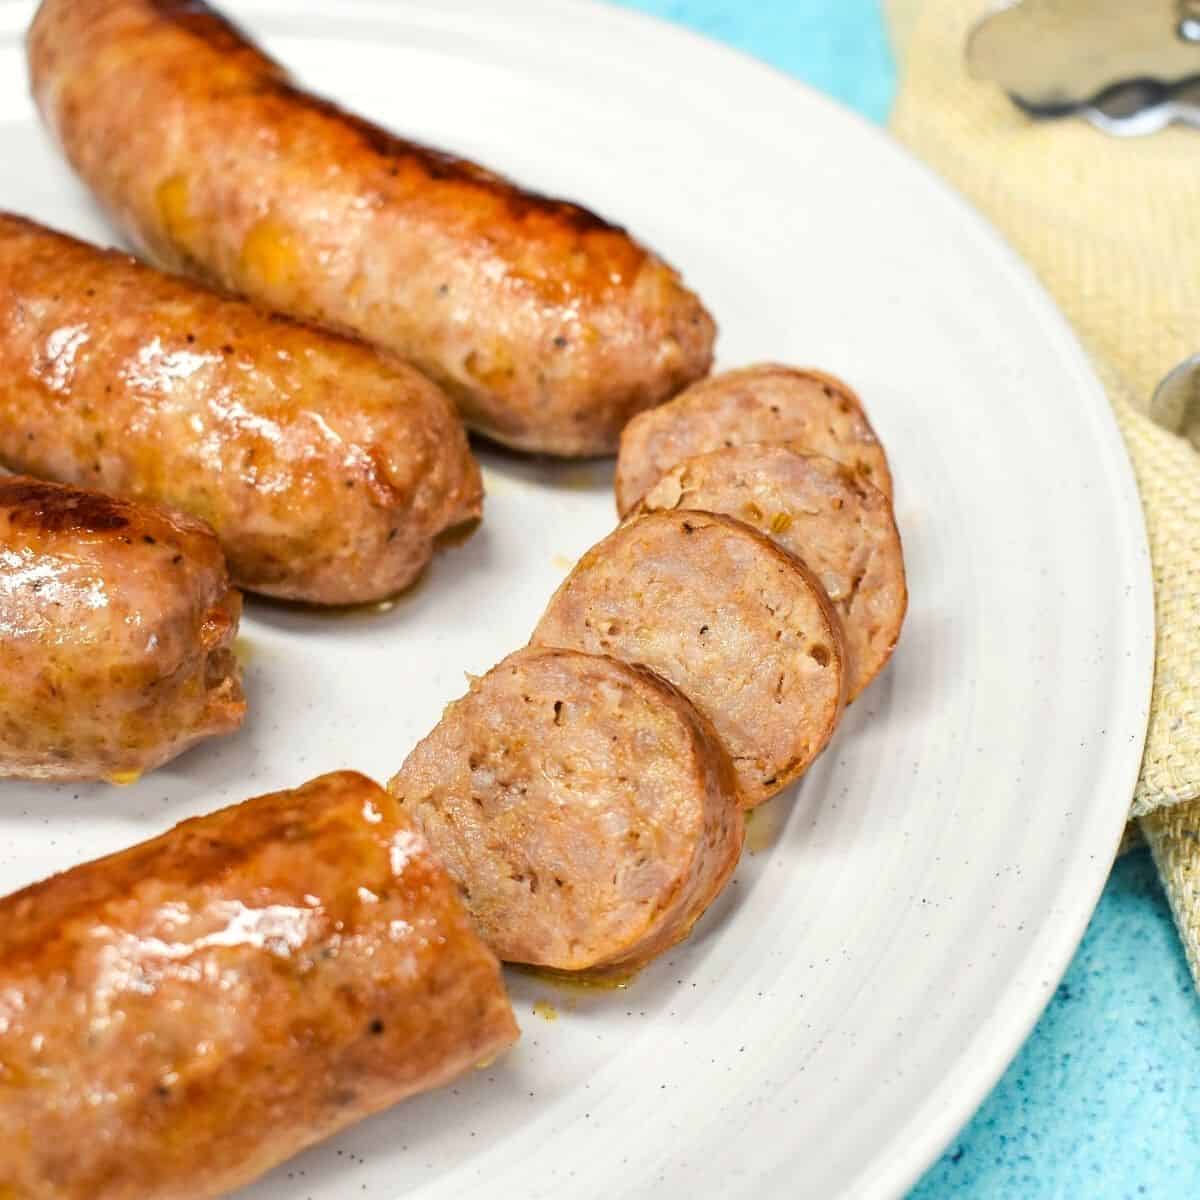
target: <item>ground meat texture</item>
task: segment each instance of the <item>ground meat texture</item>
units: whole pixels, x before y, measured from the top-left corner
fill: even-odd
[[[200,521],[157,506],[123,501],[99,493],[6,475],[0,486],[0,777],[52,780],[109,779],[123,783],[171,759],[203,738],[232,732],[240,726],[246,709],[233,648],[241,609],[215,535]]]
[[[495,959],[474,933],[452,883],[384,790],[361,776],[346,771],[186,822],[157,839],[78,867],[0,901],[0,1195],[29,1200],[208,1200],[228,1193],[336,1130],[486,1061],[514,1041],[518,1033]]]
[[[856,393],[841,380],[818,371],[766,364],[729,371],[694,384],[671,402],[633,418],[622,433],[615,482],[618,510],[624,516],[659,478],[684,459],[723,448],[755,442],[790,444],[801,451],[822,454],[846,465],[891,498],[892,481],[887,459]]]
[[[707,717],[733,760],[742,804],[752,806],[775,794],[803,772],[829,740],[841,712],[845,681],[845,655],[839,621],[820,585],[802,563],[745,524],[723,516],[692,512],[655,512],[624,524],[586,554],[557,591],[533,634],[533,645],[573,648],[645,665],[676,686]]]
[[[0,216],[0,463],[15,471],[177,507],[207,520],[219,536],[237,586],[271,596],[317,604],[365,603],[387,597],[410,584],[430,560],[438,533],[479,518],[482,494],[479,470],[450,399],[414,369],[361,343],[287,320],[7,214]]]
[[[804,561],[820,581],[841,619],[848,659],[848,700],[857,696],[889,660],[898,639],[908,600],[901,542],[888,498],[849,468],[822,456],[800,454],[784,446],[750,444],[690,458],[671,469],[641,500],[633,515],[656,510],[701,510],[729,515],[749,524]]]
[[[525,649],[504,660],[448,709],[436,729],[415,748],[389,786],[461,887],[483,938],[502,959],[570,971],[627,973],[684,938],[729,877],[740,851],[744,832],[730,765],[710,727],[685,698],[651,672],[607,658],[563,650]]]
[[[27,40],[34,101],[67,157],[118,226],[150,261],[246,295],[268,308],[339,328],[403,356],[454,396],[471,427],[514,448],[566,456],[613,453],[622,426],[636,412],[667,399],[709,370],[716,325],[674,269],[624,231],[575,204],[534,194],[472,162],[396,136],[304,90],[239,30],[200,0],[43,0]]]

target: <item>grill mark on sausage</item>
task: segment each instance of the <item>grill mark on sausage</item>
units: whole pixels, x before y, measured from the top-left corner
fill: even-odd
[[[239,27],[217,12],[203,0],[150,0],[150,7],[165,19],[203,40],[214,50],[225,53],[251,49],[248,37]],[[261,59],[263,66],[281,70],[267,55],[256,52],[256,57]]]
[[[7,508],[10,526],[19,529],[39,529],[49,533],[84,532],[90,533],[107,532],[128,527],[131,523],[122,503],[108,496],[58,487],[34,481],[0,482],[0,506]]]
[[[580,205],[527,190],[472,162],[423,143],[400,137],[327,99],[307,92],[290,81],[284,68],[256,48],[244,32],[202,0],[148,0],[153,11],[220,54],[241,56],[252,74],[247,81],[247,94],[271,94],[337,123],[354,133],[369,150],[396,166],[404,164],[420,169],[430,180],[471,185],[498,198],[515,220],[524,220],[536,211],[552,217],[579,234],[596,233],[623,235],[627,232]]]

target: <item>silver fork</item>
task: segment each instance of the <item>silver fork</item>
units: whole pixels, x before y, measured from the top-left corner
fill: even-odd
[[[1173,432],[1186,437],[1200,451],[1200,354],[1195,354],[1185,360],[1168,373],[1155,389],[1150,406],[1150,415],[1159,424]]]
[[[984,19],[971,31],[966,50],[969,69],[975,77],[999,83],[1022,110],[1039,119],[1079,115],[1107,133],[1119,136],[1146,135],[1174,123],[1200,128],[1200,0],[1008,0]]]

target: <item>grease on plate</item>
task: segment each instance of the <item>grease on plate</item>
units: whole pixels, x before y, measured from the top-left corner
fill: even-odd
[[[533,966],[526,964],[505,964],[511,969],[565,991],[580,993],[592,993],[619,990],[625,990],[637,976],[637,971],[624,975],[590,975],[574,972],[561,972],[548,968]]]
[[[481,466],[481,474],[486,496],[513,494],[519,490],[513,482],[507,477],[486,466]]]
[[[768,803],[747,811],[744,816],[745,830],[745,850],[752,855],[769,850],[777,841],[784,822],[784,813],[777,803]]]

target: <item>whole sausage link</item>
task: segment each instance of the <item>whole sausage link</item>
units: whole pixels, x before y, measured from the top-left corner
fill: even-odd
[[[269,307],[349,331],[407,357],[454,396],[470,426],[512,447],[566,456],[612,453],[625,421],[708,373],[715,330],[712,319],[673,269],[622,231],[576,205],[535,195],[474,164],[402,139],[302,90],[246,37],[199,0],[43,0],[27,46],[35,100],[72,164],[125,234],[153,261],[252,297]]]
[[[227,1193],[343,1126],[453,1077],[513,1043],[517,1030],[495,959],[474,934],[452,883],[385,792],[363,777],[346,771],[183,823],[157,839],[79,867],[0,901],[0,1194],[30,1200],[204,1200]]]
[[[448,398],[410,366],[354,341],[280,318],[14,216],[0,214],[0,461],[12,470],[178,507],[209,521],[222,542],[236,584],[271,596],[322,604],[362,603],[385,598],[410,584],[430,559],[438,533],[479,517],[483,489],[463,428]]]

